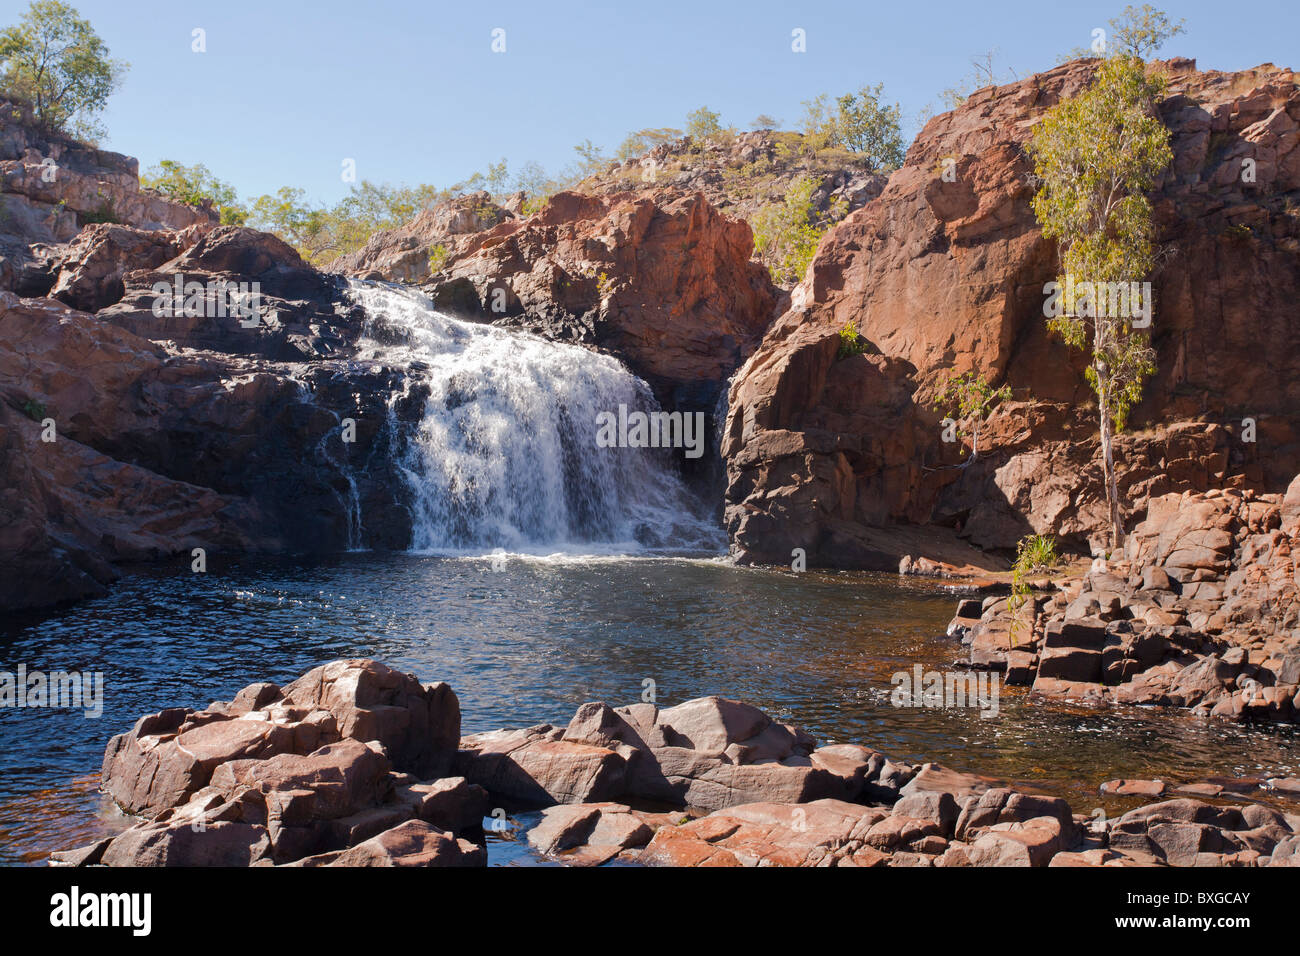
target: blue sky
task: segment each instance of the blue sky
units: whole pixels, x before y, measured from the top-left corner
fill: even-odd
[[[910,119],[971,72],[971,56],[996,49],[998,68],[1024,75],[1053,66],[1059,52],[1090,44],[1091,32],[1122,10],[1124,3],[1010,2],[728,2],[665,0],[646,2],[408,2],[404,0],[163,2],[159,0],[71,0],[131,70],[103,118],[110,132],[103,146],[140,157],[142,168],[162,158],[205,164],[247,198],[287,185],[302,186],[312,198],[331,203],[348,190],[340,175],[344,158],[356,159],[358,179],[448,186],[506,156],[513,171],[529,159],[556,170],[574,159],[573,145],[588,138],[612,152],[628,131],[649,126],[684,126],[686,112],[705,103],[741,129],[762,112],[793,128],[802,113],[800,102],[822,92],[837,94],[880,81]],[[1243,3],[1169,1],[1155,5],[1186,19],[1188,30],[1161,53],[1194,56],[1201,68],[1239,69],[1265,62],[1300,67],[1300,4],[1295,0],[1253,0]],[[25,2],[4,0],[3,24],[15,22]],[[807,53],[791,52],[791,30],[806,30]],[[205,29],[207,53],[191,52],[192,29]],[[492,29],[505,29],[506,53],[492,53]]]

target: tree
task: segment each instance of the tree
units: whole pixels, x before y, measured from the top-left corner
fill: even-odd
[[[618,159],[624,161],[638,157],[661,145],[670,143],[682,137],[683,130],[675,128],[646,128],[628,135],[620,145],[616,154]]]
[[[1156,9],[1149,4],[1143,4],[1140,8],[1130,5],[1125,7],[1120,16],[1109,21],[1112,37],[1111,52],[1122,55],[1129,55],[1144,60],[1159,49],[1168,39],[1185,32],[1185,20],[1179,19],[1176,23],[1171,21],[1165,12]]]
[[[821,187],[820,179],[810,176],[799,176],[792,181],[783,203],[766,206],[757,213],[752,223],[756,251],[768,265],[774,280],[779,284],[793,284],[801,279],[816,250],[819,240],[834,221],[843,218],[847,211],[847,205],[842,199],[834,203],[827,214],[820,214],[813,197]]]
[[[1090,353],[1086,377],[1097,396],[1104,473],[1110,516],[1112,547],[1118,548],[1123,539],[1114,462],[1113,436],[1125,426],[1129,412],[1140,397],[1143,380],[1155,370],[1147,333],[1134,325],[1135,313],[1131,299],[1127,308],[1105,308],[1096,289],[1134,284],[1150,272],[1154,261],[1150,200],[1145,195],[1172,157],[1170,135],[1155,114],[1155,104],[1165,87],[1162,77],[1148,76],[1144,64],[1135,56],[1119,55],[1102,62],[1087,90],[1051,109],[1035,129],[1028,148],[1041,184],[1031,204],[1046,236],[1056,239],[1062,272],[1052,298],[1043,308],[1050,328],[1073,347]],[[1151,303],[1147,296],[1142,324],[1149,324]]]
[[[752,120],[750,125],[752,130],[772,130],[777,129],[780,125],[780,120],[767,114],[760,114]]]
[[[604,154],[602,149],[588,138],[573,148],[578,157],[577,164],[577,169],[573,176],[575,180],[580,180],[597,172],[609,162],[609,158]]]
[[[813,99],[802,101],[804,114],[800,122],[800,128],[804,136],[806,145],[813,153],[839,143],[839,136],[836,111],[829,103],[827,94],[820,94]]]
[[[126,63],[109,59],[107,46],[74,8],[56,0],[36,0],[17,25],[0,32],[0,82],[7,93],[31,102],[35,119],[46,131],[67,133],[92,141],[104,132],[96,119],[127,69]]]
[[[716,137],[724,132],[720,119],[720,114],[711,110],[706,105],[701,107],[687,114],[687,133],[696,144],[701,143]]]
[[[839,139],[846,148],[862,155],[872,170],[895,169],[902,165],[905,152],[901,131],[901,107],[896,103],[891,107],[882,105],[879,98],[883,90],[883,83],[873,87],[864,87],[856,94],[846,94],[838,98],[837,128]]]
[[[141,175],[140,180],[142,186],[153,189],[173,201],[194,206],[209,205],[219,213],[221,223],[225,225],[243,225],[246,221],[250,212],[239,201],[234,187],[218,179],[202,164],[187,166],[172,160],[164,159]]]
[[[273,195],[265,194],[257,198],[252,205],[248,223],[252,227],[273,233],[297,248],[309,261],[324,261],[332,257],[334,249],[333,238],[328,229],[328,212],[308,203],[303,189],[284,186]]]
[[[995,403],[1008,400],[1012,397],[1010,387],[1006,385],[996,390],[981,376],[973,372],[967,372],[948,381],[934,401],[934,409],[952,414],[956,423],[969,422],[972,430],[971,453],[964,466],[968,466],[978,458],[978,443],[980,426]]]

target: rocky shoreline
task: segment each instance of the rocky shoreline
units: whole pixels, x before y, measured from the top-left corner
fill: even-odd
[[[1034,594],[1013,614],[1008,596],[964,601],[948,630],[968,646],[967,666],[1003,672],[1007,684],[1031,686],[1035,695],[1086,702],[1189,708],[1195,715],[1289,723],[1300,720],[1300,578],[1295,555],[1300,542],[1300,476],[1282,496],[1235,490],[1172,494],[1152,499],[1147,516],[1128,536],[1123,554],[1080,576],[1040,582]]]
[[[284,687],[260,682],[201,711],[173,708],[140,718],[131,731],[111,739],[104,757],[103,790],[137,821],[124,831],[86,847],[54,853],[50,863],[62,866],[484,866],[492,853],[483,828],[507,827],[509,813],[541,809],[541,821],[526,834],[531,847],[565,865],[599,865],[612,861],[661,866],[1300,866],[1300,778],[1193,782],[1173,789],[1164,781],[1108,781],[1101,790],[1153,801],[1114,818],[1083,815],[1059,797],[1029,793],[933,763],[911,764],[859,745],[826,745],[742,702],[703,697],[674,706],[583,704],[565,726],[546,725],[460,736],[460,701],[446,683],[423,684],[378,662],[358,659],[323,664]]]

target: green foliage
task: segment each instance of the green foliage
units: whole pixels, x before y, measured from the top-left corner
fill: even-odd
[[[93,142],[104,132],[96,119],[127,69],[126,63],[109,59],[109,50],[90,25],[74,8],[57,0],[36,0],[18,23],[0,32],[0,87],[8,94],[31,102],[35,120],[47,131],[68,133]]]
[[[836,361],[841,360],[854,356],[863,354],[868,351],[870,346],[868,340],[861,336],[851,322],[846,322],[845,326],[839,331],[838,335],[840,340],[837,348]]]
[[[647,128],[629,134],[620,145],[616,152],[616,156],[621,162],[638,157],[661,145],[672,142],[682,137],[683,131],[678,128]]]
[[[1150,201],[1145,194],[1172,157],[1170,135],[1154,113],[1154,103],[1164,89],[1163,77],[1148,77],[1140,60],[1124,55],[1104,61],[1089,89],[1052,109],[1035,130],[1029,148],[1041,185],[1031,204],[1046,236],[1057,239],[1063,273],[1057,280],[1065,287],[1067,276],[1090,282],[1131,282],[1148,275],[1154,263]],[[1092,317],[1078,314],[1078,303],[1066,300],[1064,314],[1049,321],[1049,327],[1074,348],[1093,350],[1089,379],[1102,403],[1102,411],[1121,429],[1133,404],[1140,398],[1142,380],[1155,370],[1146,332],[1135,330],[1126,317]]]
[[[428,258],[428,263],[430,274],[435,274],[441,271],[445,265],[449,256],[449,251],[444,244],[439,243],[430,248]]]
[[[615,281],[608,276],[603,270],[597,275],[597,290],[599,298],[603,300],[609,297],[613,292],[615,288]]]
[[[839,97],[837,125],[841,142],[850,151],[860,154],[872,170],[892,170],[901,166],[906,152],[901,133],[901,108],[897,103],[892,106],[883,106],[879,100],[884,85],[878,84],[874,87],[864,87],[856,94],[849,94]]]
[[[686,132],[697,145],[721,136],[724,132],[721,122],[720,114],[711,110],[706,106],[701,107],[687,114],[687,123]]]
[[[801,176],[793,180],[782,204],[769,206],[761,210],[752,221],[756,249],[762,258],[769,263],[774,280],[779,284],[792,284],[799,281],[812,259],[821,236],[847,212],[847,204],[838,200],[827,214],[820,214],[813,199],[821,184],[817,177]]]
[[[980,426],[995,404],[1011,399],[1011,387],[1007,385],[995,390],[984,377],[971,371],[948,380],[933,402],[934,410],[950,414],[957,422],[971,422],[972,438],[971,454],[967,464],[978,458],[978,442]]]
[[[451,197],[450,192],[427,185],[409,186],[392,186],[364,181],[353,185],[350,193],[332,207],[325,207],[309,202],[303,189],[285,186],[272,195],[262,195],[253,202],[245,223],[249,226],[273,233],[297,248],[307,261],[321,264],[362,247],[375,232],[396,227],[410,221],[420,210],[433,203]]]
[[[814,153],[838,143],[837,115],[826,94],[820,94],[810,100],[803,101],[804,113],[799,125],[807,148]]]
[[[1031,592],[1029,581],[1031,575],[1055,568],[1060,562],[1054,539],[1049,536],[1028,535],[1019,542],[1016,560],[1012,569],[1012,593],[1008,602],[1010,617],[1009,638],[1014,647],[1020,622],[1020,612],[1028,600]]]
[[[883,106],[880,101],[884,85],[878,84],[874,87],[864,86],[857,92],[838,97],[832,105],[825,93],[803,103],[805,112],[800,124],[807,147],[813,154],[831,147],[840,146],[856,154],[861,164],[874,171],[887,171],[900,167],[906,151],[901,132],[901,108],[897,103],[892,106]]]
[[[143,187],[151,188],[173,201],[194,206],[208,204],[219,213],[221,225],[243,225],[249,216],[249,210],[239,202],[235,188],[217,178],[202,164],[187,167],[173,160],[164,159],[141,175],[140,182]]]
[[[1185,32],[1185,20],[1171,21],[1165,12],[1154,8],[1149,4],[1143,4],[1140,8],[1130,5],[1125,7],[1120,16],[1109,21],[1111,41],[1108,45],[1108,51],[1116,55],[1137,57],[1144,60],[1161,48],[1168,39]]]
[[[780,127],[781,121],[767,114],[760,114],[752,120],[750,126],[754,130],[774,130]]]
[[[1137,57],[1121,55],[1103,61],[1089,89],[1051,109],[1036,128],[1028,148],[1040,186],[1031,204],[1045,235],[1056,240],[1063,274],[1057,278],[1064,290],[1062,314],[1049,319],[1049,328],[1071,346],[1090,354],[1086,377],[1098,398],[1105,469],[1112,514],[1113,544],[1122,539],[1111,447],[1111,429],[1122,429],[1134,404],[1140,399],[1143,381],[1154,371],[1154,355],[1146,332],[1133,327],[1131,315],[1092,315],[1098,309],[1081,307],[1077,294],[1070,294],[1071,278],[1081,283],[1137,282],[1148,274],[1154,263],[1151,205],[1146,195],[1171,158],[1170,134],[1155,114],[1155,103],[1166,88],[1162,77],[1149,75]]]
[[[77,214],[82,225],[105,223],[119,223],[120,220],[111,201],[105,198],[96,210],[90,212]]]
[[[610,161],[601,148],[593,144],[589,138],[577,145],[573,148],[578,156],[578,164],[574,178],[580,180],[597,172],[604,168]]]
[[[1077,59],[1093,57],[1127,56],[1145,60],[1162,47],[1167,40],[1185,32],[1185,21],[1180,19],[1176,22],[1171,21],[1166,13],[1144,3],[1140,8],[1132,5],[1126,6],[1119,16],[1108,21],[1109,37],[1103,49],[1076,47],[1059,56],[1057,62],[1062,63]]]
[[[22,409],[25,415],[31,419],[38,422],[42,421],[46,416],[47,410],[44,404],[33,399],[28,399],[24,404]]]

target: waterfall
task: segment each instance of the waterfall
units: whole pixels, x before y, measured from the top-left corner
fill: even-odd
[[[458,320],[437,311],[426,297],[410,289],[353,280],[350,291],[368,317],[359,357],[405,370],[407,394],[393,394],[389,410],[416,388],[429,389],[421,422],[408,432],[399,466],[414,500],[412,549],[444,553],[473,553],[496,549],[530,553],[721,549],[725,540],[703,504],[688,492],[677,474],[670,449],[598,447],[596,416],[625,406],[646,411],[659,410],[650,388],[613,357],[521,332]]]

